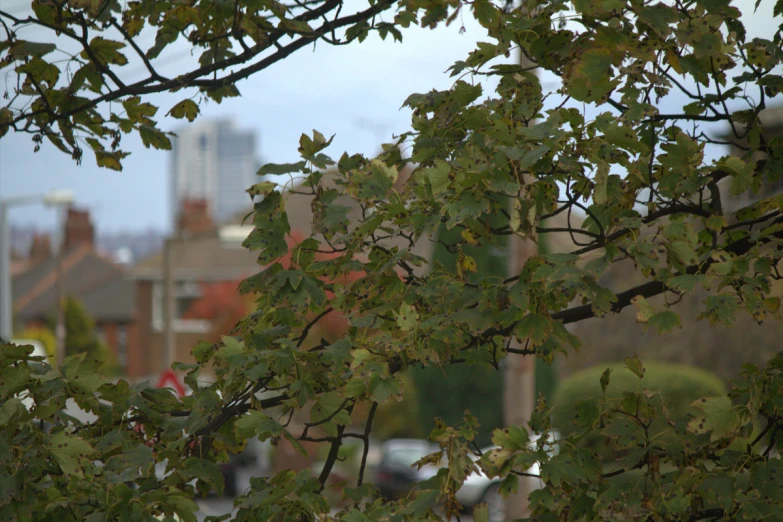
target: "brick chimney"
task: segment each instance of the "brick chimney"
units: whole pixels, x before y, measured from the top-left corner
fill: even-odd
[[[29,252],[28,261],[31,266],[48,260],[52,257],[52,253],[49,235],[35,234],[32,240]]]
[[[183,199],[177,222],[177,232],[180,234],[193,234],[213,232],[218,230],[212,218],[208,202],[202,199]]]
[[[90,248],[94,248],[94,228],[90,218],[89,211],[85,210],[83,211],[68,207],[65,228],[65,234],[64,243],[65,251],[68,251],[77,246],[84,244],[88,244]]]

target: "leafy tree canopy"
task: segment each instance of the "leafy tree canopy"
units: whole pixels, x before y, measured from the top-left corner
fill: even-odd
[[[319,477],[288,471],[255,480],[235,504],[239,520],[310,520],[330,513],[322,492],[345,437],[367,440],[378,405],[404,395],[400,373],[412,367],[460,364],[497,367],[504,357],[554,357],[580,347],[565,325],[635,307],[638,321],[663,335],[681,325],[674,302],[700,287],[708,289],[699,317],[712,324],[731,325],[740,313],[760,321],[780,319],[780,298],[773,292],[782,250],[783,196],[762,197],[733,209],[728,200],[781,178],[781,140],[765,132],[761,114],[781,93],[781,30],[749,40],[737,6],[726,0],[651,2],[640,0],[527,0],[522,5],[432,0],[374,1],[358,11],[338,0],[284,4],[273,1],[120,2],[109,0],[36,0],[32,17],[20,19],[0,9],[2,65],[15,77],[0,116],[1,132],[30,132],[81,159],[83,142],[93,149],[101,166],[120,168],[122,134],[138,131],[146,145],[167,148],[170,141],[153,119],[158,109],[146,97],[157,92],[181,92],[184,100],[168,110],[174,117],[196,118],[200,99],[239,95],[235,82],[318,40],[333,44],[365,39],[371,31],[400,38],[410,24],[434,27],[473,14],[488,32],[488,39],[450,69],[455,83],[447,90],[409,96],[413,127],[374,159],[345,153],[335,161],[326,154],[331,141],[318,131],[301,136],[299,163],[265,166],[260,173],[296,175],[302,180],[289,197],[311,197],[314,217],[311,235],[291,248],[284,193],[270,181],[253,186],[255,228],[245,245],[258,253],[260,272],[242,283],[242,291],[257,295],[257,310],[238,323],[237,336],[193,348],[194,364],[177,364],[195,393],[179,400],[169,392],[102,378],[84,353],[70,358],[58,370],[30,360],[24,348],[5,347],[0,354],[0,519],[145,520],[159,513],[194,520],[193,493],[223,486],[216,462],[249,437],[325,444],[328,458]],[[671,418],[659,394],[646,389],[580,403],[575,431],[552,453],[545,435],[530,448],[530,431],[549,431],[549,406],[540,400],[528,427],[514,426],[493,433],[496,449],[473,461],[476,421],[469,415],[455,427],[437,421],[431,436],[443,449],[424,461],[445,463],[412,502],[380,503],[362,477],[346,491],[348,505],[332,517],[341,520],[427,520],[456,511],[455,491],[476,466],[502,479],[502,492],[511,491],[536,460],[547,487],[530,496],[535,520],[782,520],[780,441],[783,353],[763,368],[746,365],[729,395],[697,400],[702,415]],[[570,253],[532,256],[516,274],[481,276],[468,247],[501,244],[511,236],[532,240],[544,232],[568,234],[574,245]],[[187,39],[201,55],[198,69],[169,79],[153,65],[158,52],[178,39]],[[442,227],[459,232],[448,246],[458,257],[455,269],[426,269],[415,247]],[[601,275],[621,260],[630,260],[645,281],[614,292],[601,284]],[[333,341],[311,339],[312,327],[333,313],[347,318],[350,328]],[[611,464],[577,443],[586,433],[597,433],[619,452]],[[75,52],[20,36],[31,25],[73,42]],[[134,55],[145,64],[149,77],[131,84],[122,79],[123,67]],[[98,418],[86,424],[62,413],[68,397]],[[544,93],[537,72],[559,77],[559,89]],[[363,427],[346,428],[361,405],[369,411]],[[146,30],[156,34],[150,49],[139,48],[134,38]],[[395,189],[398,174],[410,160],[416,166],[405,184]],[[567,226],[555,230],[540,223],[554,216],[567,216]],[[166,460],[170,472],[162,482],[155,478],[154,463]],[[627,368],[642,379],[644,364],[629,357]],[[511,52],[522,52],[526,65],[503,62]],[[213,371],[217,380],[205,386],[197,378],[202,371]],[[484,77],[500,79],[493,93],[483,91]],[[729,143],[740,153],[730,156],[713,146]],[[628,472],[639,474],[636,481],[614,481]],[[411,160],[401,157],[400,145],[412,150]],[[755,419],[762,418],[761,433],[752,434]],[[55,424],[47,432],[33,418]]]

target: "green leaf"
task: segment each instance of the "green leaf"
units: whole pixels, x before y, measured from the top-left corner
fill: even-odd
[[[58,67],[49,63],[38,57],[35,57],[22,66],[16,69],[19,72],[23,72],[29,75],[39,83],[46,84],[53,88],[60,76],[60,71]]]
[[[511,426],[507,428],[494,430],[492,434],[492,440],[493,444],[499,446],[504,449],[515,451],[525,450],[530,440],[528,431],[523,426]]]
[[[29,387],[31,374],[28,366],[24,363],[13,366],[0,369],[0,399],[6,400],[12,395],[24,389]],[[15,349],[8,347],[4,347],[2,351],[11,351]],[[22,349],[27,351],[28,347],[18,347],[17,350]]]
[[[417,493],[414,500],[410,502],[410,507],[413,513],[420,514],[434,506],[440,497],[440,491],[436,490],[424,490]]]
[[[345,399],[336,391],[332,391],[321,395],[315,400],[310,412],[310,423],[318,423],[329,417],[338,424],[350,423],[350,416],[346,416],[347,412],[343,407]]]
[[[197,504],[190,498],[181,493],[177,492],[168,494],[165,498],[166,503],[173,508],[173,509],[183,522],[196,522],[197,520],[195,513],[199,508]]]
[[[688,427],[689,432],[697,434],[711,432],[710,439],[713,441],[726,437],[734,433],[740,428],[742,419],[733,405],[730,399],[726,396],[718,396],[720,397],[703,398],[693,402],[692,406],[701,410],[704,412],[704,416],[695,418],[689,422]]]
[[[612,67],[613,63],[612,49],[601,47],[587,48],[587,49],[580,53],[579,58],[570,63],[564,77],[566,84],[566,92],[575,99],[582,102],[597,102],[610,94],[617,84],[617,80],[611,80],[614,76]]]
[[[221,103],[223,99],[228,98],[236,97],[240,96],[240,92],[236,86],[232,84],[227,85],[213,89],[207,89],[206,92],[207,96],[216,102]]]
[[[183,469],[188,476],[202,480],[212,487],[216,491],[218,495],[222,495],[224,487],[224,478],[218,466],[213,462],[196,457],[192,457],[185,460]]]
[[[534,313],[525,315],[516,326],[515,333],[518,337],[525,338],[529,338],[535,344],[540,344],[552,333],[552,328],[551,319],[541,314]]]
[[[703,285],[707,284],[706,278],[702,275],[697,275],[686,274],[682,275],[676,276],[666,282],[667,286],[676,291],[686,293],[693,292],[696,286],[700,284]]]
[[[636,11],[639,19],[648,25],[662,38],[668,37],[671,33],[671,29],[670,25],[678,20],[677,11],[673,6],[669,6],[659,2],[658,4],[640,7]]]
[[[381,403],[385,401],[389,398],[400,394],[402,390],[399,383],[395,377],[382,377],[376,374],[371,376],[368,390],[370,395],[376,402]]]
[[[482,93],[482,87],[480,83],[474,84],[470,84],[459,79],[454,85],[451,92],[451,98],[461,106],[466,106],[470,104],[480,97]],[[478,2],[483,2],[487,4],[490,4],[489,0],[478,0]],[[474,2],[474,9],[476,5]]]
[[[322,359],[328,364],[335,367],[349,361],[351,354],[351,347],[352,345],[350,339],[345,338],[337,341],[329,345],[321,354]]]
[[[601,390],[604,395],[608,386],[610,382],[610,377],[613,370],[610,366],[602,374],[600,380]]]
[[[550,151],[550,146],[541,144],[530,151],[526,153],[520,162],[520,168],[527,169],[531,167],[546,155],[546,153]]]
[[[48,449],[58,462],[63,472],[67,475],[73,474],[82,475],[82,468],[85,458],[90,456],[95,452],[90,444],[82,438],[68,435],[63,432],[60,432],[51,437],[47,445]]]
[[[21,40],[16,40],[11,46],[8,53],[15,58],[19,59],[29,56],[33,56],[40,57],[56,50],[57,48],[55,44],[51,43],[40,43]]]
[[[698,319],[707,318],[711,324],[715,324],[719,323],[727,325],[731,325],[734,321],[736,313],[739,309],[739,304],[736,295],[726,293],[722,293],[718,295],[710,295],[705,298],[705,310],[699,315]]]
[[[303,161],[295,163],[288,163],[282,164],[268,163],[263,165],[257,172],[258,175],[275,175],[286,174],[294,172],[302,172],[306,164],[307,163]]]
[[[682,324],[678,314],[669,310],[665,310],[652,315],[649,319],[648,326],[653,327],[657,329],[658,334],[664,334],[669,332],[675,328],[682,328]]]
[[[486,28],[490,28],[493,26],[499,15],[498,9],[494,6],[492,2],[488,0],[475,0],[472,6],[474,15],[481,25]]]
[[[279,423],[267,415],[257,410],[252,410],[238,419],[234,423],[234,429],[238,437],[243,438],[249,438],[260,434],[263,438],[267,438],[280,435],[285,429]]]
[[[608,142],[618,147],[640,154],[645,154],[649,151],[649,147],[638,137],[634,129],[628,126],[621,126],[617,123],[609,126],[605,131],[605,137]]]
[[[433,194],[437,195],[446,190],[450,183],[450,178],[451,166],[446,162],[440,159],[435,159],[435,166],[424,170],[423,175],[428,179],[432,189]]]
[[[13,398],[6,401],[0,407],[0,427],[6,426],[19,415],[24,415],[27,411],[21,399],[17,398]]]
[[[473,511],[473,518],[474,522],[489,522],[489,516],[488,505],[485,503],[481,503],[476,506]]]
[[[125,99],[122,103],[126,111],[128,119],[135,123],[143,122],[146,123],[150,122],[149,118],[155,115],[158,108],[149,103],[142,103],[140,97],[135,96]]]
[[[519,477],[514,474],[508,474],[501,482],[499,491],[501,495],[505,500],[509,495],[518,493],[519,487]]]
[[[325,138],[321,133],[316,130],[313,130],[313,138],[311,138],[305,134],[301,134],[299,152],[305,159],[312,159],[319,152],[329,146],[334,138],[334,135],[327,140]]]

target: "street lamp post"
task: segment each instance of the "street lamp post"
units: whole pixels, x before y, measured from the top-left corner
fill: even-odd
[[[73,193],[69,191],[52,191],[43,195],[24,196],[0,200],[0,338],[10,340],[13,336],[12,281],[10,273],[11,252],[10,245],[10,236],[8,216],[8,209],[13,206],[17,206],[42,203],[47,206],[62,207],[70,205],[73,200]]]

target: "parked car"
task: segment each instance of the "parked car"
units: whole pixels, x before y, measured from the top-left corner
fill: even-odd
[[[429,478],[422,476],[428,472],[422,473],[411,466],[423,457],[438,450],[437,446],[425,440],[413,439],[391,439],[383,443],[381,450],[381,458],[375,473],[375,484],[384,498],[395,499],[405,496],[410,490],[414,483]]]
[[[257,448],[253,444],[248,444],[243,452],[236,454],[230,454],[228,462],[218,463],[218,467],[224,479],[224,487],[223,496],[231,498],[235,497],[239,494],[237,476],[240,469],[255,465],[258,461]],[[161,481],[169,474],[166,472],[167,460],[165,460],[156,464],[155,469],[157,479]]]
[[[407,494],[415,483],[428,479],[435,475],[439,468],[434,466],[426,466],[418,471],[411,465],[426,455],[437,451],[438,447],[424,440],[394,439],[386,442],[382,449],[382,458],[376,473],[376,485],[384,497],[390,499],[399,498]],[[489,513],[488,522],[505,522],[505,502],[499,494],[500,479],[487,477],[482,471],[469,475],[456,495],[458,501],[466,511],[472,511],[475,506],[481,503],[487,503]],[[534,477],[520,477],[520,480],[527,480],[527,492],[542,488],[544,482]],[[526,472],[539,475],[539,464],[535,462]],[[531,435],[530,447],[534,448],[539,436]],[[482,449],[482,454],[495,449],[495,445]],[[558,434],[550,434],[550,441],[557,441]],[[556,452],[556,445],[552,444],[552,452]],[[474,456],[474,461],[478,460],[479,456]],[[442,461],[441,466],[446,465]]]
[[[470,475],[464,482],[462,488],[456,493],[456,498],[465,509],[471,509],[478,504],[487,502],[489,514],[488,521],[493,522],[505,522],[505,502],[499,494],[500,479],[487,477],[482,471]],[[524,476],[518,478],[527,482],[526,491],[530,492],[543,487],[543,481],[535,477]],[[556,442],[559,434],[551,433],[549,439],[552,444],[550,451],[552,456],[556,451]],[[535,475],[540,475],[539,462],[535,462],[526,472]],[[529,447],[534,448],[539,437],[537,434],[531,434]],[[497,448],[495,445],[482,449],[482,454]],[[478,460],[479,456],[473,456],[474,460]]]

